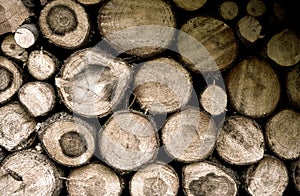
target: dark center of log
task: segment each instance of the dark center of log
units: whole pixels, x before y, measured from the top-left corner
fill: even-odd
[[[6,68],[0,65],[0,92],[5,90],[11,86],[13,79],[13,74]]]
[[[48,14],[46,20],[49,26],[49,27],[53,33],[60,35],[64,35],[75,30],[78,25],[78,20],[76,15],[74,11],[68,7],[63,5],[57,5],[59,6],[55,6],[50,9]]]
[[[79,133],[72,131],[62,135],[59,141],[59,143],[63,153],[67,156],[72,157],[78,157],[87,151],[86,141],[83,136],[82,137]]]
[[[168,185],[160,178],[149,178],[145,180],[145,183],[143,191],[145,195],[146,196],[155,196],[166,195],[167,191],[167,189]]]

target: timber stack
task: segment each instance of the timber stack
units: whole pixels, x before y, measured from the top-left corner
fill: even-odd
[[[69,0],[0,0],[0,189],[4,195],[98,195],[167,196],[253,195],[292,196],[300,194],[300,28],[298,20],[300,11],[292,0],[247,0],[243,1],[231,0]]]

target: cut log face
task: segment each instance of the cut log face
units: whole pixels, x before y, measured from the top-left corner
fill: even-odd
[[[120,180],[116,174],[109,168],[100,164],[92,163],[72,170],[66,182],[68,192],[70,196],[90,195],[113,196],[117,196],[121,195],[122,189]]]
[[[262,159],[264,154],[264,138],[263,133],[260,127],[257,122],[248,118],[240,116],[233,116],[226,120],[221,131],[217,141],[216,149],[221,158],[227,162],[231,164],[240,165],[246,165],[251,164],[258,161]]]
[[[15,42],[21,47],[24,48],[28,48],[32,46],[36,41],[38,37],[39,33],[39,32],[36,25],[34,24],[26,24],[21,26],[20,26],[16,31],[14,35]]]
[[[217,139],[217,131],[214,123],[211,117],[206,113],[195,108],[187,108],[171,116],[167,121],[162,130],[162,139],[166,152],[179,161],[184,162],[188,162],[199,161],[204,159],[208,157],[212,152],[215,146],[215,143]]]
[[[93,156],[95,149],[95,135],[96,131],[94,127],[86,122],[76,117],[69,115],[65,113],[59,113],[54,115],[42,123],[40,130],[38,131],[40,139],[47,153],[51,157],[57,162],[63,165],[70,166],[78,166],[86,163]]]
[[[178,191],[179,185],[179,179],[176,172],[175,172],[173,168],[163,163],[157,162],[149,165],[142,169],[137,171],[133,176],[130,182],[130,188],[131,194],[132,196],[149,195],[161,195],[176,196]]]
[[[239,20],[237,24],[239,33],[243,41],[244,40],[247,42],[253,43],[259,39],[259,38],[263,38],[263,36],[261,34],[262,27],[260,23],[255,17],[251,16],[245,16]]]
[[[35,50],[30,53],[28,60],[28,70],[31,75],[35,78],[39,80],[45,80],[50,78],[55,72],[58,66],[58,62],[57,58],[50,53],[41,49],[42,50]]]
[[[238,188],[234,178],[230,174],[219,167],[211,163],[205,162],[198,162],[200,163],[195,163],[188,165],[183,168],[183,185],[184,191],[186,196],[203,195],[217,195],[236,196]]]
[[[179,52],[184,60],[193,71],[200,72],[216,71],[221,69],[225,69],[229,67],[233,62],[236,57],[237,53],[237,43],[234,35],[230,27],[223,22],[214,18],[206,16],[197,16],[199,17],[192,18],[181,27],[181,31],[184,31],[179,33],[177,43]]]
[[[62,100],[70,110],[81,115],[89,117],[96,117],[94,116],[102,117],[108,115],[121,100],[128,85],[131,79],[131,70],[125,62],[113,58],[102,52],[95,49],[88,48],[88,49],[81,50],[76,52],[67,59],[61,70],[60,77],[56,78],[55,82],[61,96]]]
[[[191,78],[189,74],[180,64],[173,60],[168,58],[160,58],[154,60],[148,61],[143,64],[138,71],[135,77],[134,86],[135,84],[135,93],[137,100],[140,104],[142,108],[148,110],[153,113],[167,113],[176,111],[185,106],[188,102],[191,96],[192,91],[192,87]]]
[[[129,1],[117,0],[110,0],[100,9],[98,19],[98,26],[101,33],[120,53],[126,53],[142,57],[152,56],[153,55],[163,51],[169,44],[172,41],[175,30],[175,21],[173,13],[170,6],[162,0],[154,0],[150,1],[146,0],[133,0]]]
[[[15,42],[14,35],[12,34],[8,34],[3,40],[1,44],[1,49],[5,55],[6,55],[13,58],[24,62],[27,61],[28,57],[28,53],[25,49],[21,47]]]
[[[145,116],[139,113],[132,111],[120,111],[115,113],[106,123],[103,130],[100,131],[99,138],[99,147],[102,157],[109,165],[118,170],[123,171],[130,171],[136,169],[145,164],[152,161],[156,158],[158,151],[159,144],[156,126],[152,120]]]
[[[250,0],[247,5],[246,8],[248,14],[252,16],[257,17],[262,16],[266,11],[266,7],[263,1],[264,0]]]
[[[0,57],[0,104],[6,102],[18,91],[21,86],[23,82],[22,76],[19,70],[20,70],[15,63],[3,57]]]
[[[238,14],[239,10],[239,9],[238,5],[235,2],[231,1],[226,1],[222,3],[219,8],[219,14],[226,20],[232,20],[236,18]]]
[[[29,115],[18,102],[14,102],[1,107],[0,108],[0,145],[7,149],[9,151],[20,150],[26,147],[32,143],[26,141],[30,141],[30,137],[34,134],[36,123],[34,119],[29,116]],[[26,144],[28,145],[24,145],[24,141]]]
[[[287,170],[285,166],[282,162],[275,158],[270,156],[265,156],[260,162],[254,165],[250,166],[246,173],[246,184],[245,182],[246,189],[250,195],[264,195],[281,196],[286,188],[288,181],[288,174]]]
[[[300,160],[293,162],[292,165],[292,180],[295,186],[296,190],[300,193]]]
[[[207,0],[184,0],[186,1],[178,0],[173,0],[176,5],[181,8],[188,11],[194,11],[204,6]]]
[[[45,37],[49,39],[49,41],[60,47],[71,49],[77,48],[83,45],[87,39],[89,34],[90,27],[87,14],[84,9],[81,5],[72,0],[55,0],[46,4],[46,5],[41,12],[40,16],[39,21],[40,28]]]
[[[291,101],[292,102],[298,107],[300,108],[300,84],[300,65],[297,65],[288,73],[286,85],[287,91],[288,96]]]
[[[56,96],[55,97],[55,92],[53,88],[50,84],[44,82],[40,82],[36,81],[37,82],[31,82],[27,83],[21,87],[18,93],[18,96],[21,103],[26,107],[29,112],[33,117],[42,116],[46,115],[49,112],[54,108]]]
[[[299,144],[300,138],[300,114],[291,110],[283,110],[271,118],[267,124],[266,129],[266,138],[269,145],[272,150],[280,157],[284,159],[295,159],[300,158],[300,142]]]
[[[279,101],[280,97],[280,85],[276,74],[272,68],[267,62],[260,59],[256,57],[252,57],[243,60],[230,70],[227,80],[227,86],[230,100],[234,108],[239,112],[244,115],[256,118],[267,116],[274,111]]]
[[[62,174],[61,170],[54,165],[45,155],[40,154],[33,150],[26,150],[24,151],[16,152],[5,159],[2,163],[0,169],[0,187],[1,191],[7,195],[59,195],[60,192],[63,186],[63,182],[60,178]]]
[[[267,56],[278,64],[282,66],[290,66],[294,65],[300,61],[300,34],[293,31],[289,29],[285,29],[279,33],[274,35],[269,41],[267,45]]]

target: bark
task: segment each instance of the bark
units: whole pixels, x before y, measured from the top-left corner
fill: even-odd
[[[3,40],[1,44],[1,49],[2,51],[5,55],[21,61],[24,62],[26,62],[28,59],[28,53],[25,49],[21,47],[15,42],[13,34],[8,34]]]
[[[18,96],[21,103],[25,106],[28,111],[33,117],[44,116],[48,114],[54,107],[56,99],[56,97],[55,92],[53,88],[50,84],[44,82],[34,81],[36,82],[31,82],[27,83],[21,87],[18,93]]]
[[[259,17],[263,15],[266,11],[266,6],[263,1],[264,0],[250,0],[247,5],[246,8],[248,14],[255,17]]]
[[[288,74],[287,76],[286,87],[288,96],[290,101],[295,105],[300,108],[300,84],[300,65],[296,65]]]
[[[109,114],[120,102],[131,79],[131,70],[125,62],[111,57],[105,53],[95,49],[87,48],[76,52],[67,59],[60,72],[60,76],[55,79],[55,83],[58,88],[60,94],[63,102],[70,110],[81,115],[89,117],[103,117]]]
[[[90,25],[88,19],[87,13],[86,13],[84,8],[79,4],[72,0],[55,0],[46,4],[40,14],[39,21],[40,29],[43,34],[49,41],[58,46],[63,48],[72,49],[80,47],[84,45],[87,40],[89,33],[90,29]]]
[[[161,195],[176,196],[178,191],[179,185],[179,179],[174,169],[164,163],[157,162],[148,165],[135,173],[130,181],[130,191],[132,196],[147,195]]]
[[[236,18],[239,12],[239,8],[236,2],[232,1],[224,1],[219,7],[219,15],[226,20],[232,20]]]
[[[32,46],[36,41],[38,37],[39,33],[39,32],[36,25],[34,24],[25,24],[21,26],[16,30],[16,31],[14,35],[15,42],[21,47],[24,48],[28,48]]]
[[[246,44],[249,43],[253,43],[257,41],[259,39],[264,37],[261,34],[262,29],[262,25],[260,23],[255,17],[251,16],[245,16],[239,20],[237,24],[239,36],[240,36],[242,41]]]
[[[134,170],[140,167],[145,164],[155,160],[157,155],[159,144],[158,136],[156,127],[153,121],[149,118],[137,112],[131,111],[120,111],[115,113],[105,124],[104,129],[100,131],[99,137],[99,141],[98,146],[103,159],[112,167],[120,171],[124,171],[125,172]]]
[[[185,106],[188,102],[191,96],[192,91],[192,87],[191,78],[188,72],[177,62],[169,58],[160,58],[145,62],[140,68],[136,74],[134,83],[135,89],[135,95],[142,109],[148,110],[153,113],[167,113],[176,111]]]
[[[173,0],[174,3],[179,7],[185,10],[190,11],[194,11],[198,9],[199,9],[204,6],[207,0],[196,0],[198,1],[192,0],[184,0],[186,1],[178,0]]]
[[[60,178],[62,174],[61,170],[55,165],[44,155],[40,154],[33,150],[26,150],[24,151],[16,152],[6,158],[2,163],[0,169],[0,187],[5,195],[14,195],[18,196],[25,195],[58,195],[63,186],[62,180]]]
[[[277,105],[279,101],[280,97],[280,85],[277,76],[275,72],[272,68],[266,61],[262,60],[257,57],[250,57],[239,62],[236,66],[231,69],[229,74],[227,78],[227,86],[231,103],[236,111],[237,111],[244,115],[256,118],[259,118],[267,116],[273,112]]]
[[[196,72],[201,72],[216,71],[225,69],[229,67],[233,62],[236,57],[237,53],[237,42],[235,37],[230,27],[223,22],[214,18],[207,16],[199,16],[191,19],[182,26],[177,41],[178,50],[181,55],[183,60],[187,65],[191,69]]]
[[[57,113],[49,118],[43,123],[38,131],[39,138],[42,143],[44,148],[50,157],[59,163],[63,165],[72,167],[81,165],[87,163],[93,155],[95,150],[95,134],[96,132],[95,127],[84,121],[76,117],[69,115],[65,113]]]
[[[121,195],[122,189],[121,181],[117,175],[109,168],[103,165],[96,163],[91,163],[89,164],[72,170],[66,182],[68,192],[70,196],[92,195],[111,196],[117,196]]]
[[[217,130],[214,123],[213,119],[206,113],[195,108],[187,108],[171,116],[167,119],[166,123],[162,129],[162,141],[165,149],[167,153],[178,161],[185,162],[191,162],[203,160],[207,158],[211,154],[214,149],[217,138]]]

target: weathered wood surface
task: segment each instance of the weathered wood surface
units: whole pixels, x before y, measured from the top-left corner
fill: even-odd
[[[28,52],[23,48],[18,45],[17,44],[14,38],[14,35],[12,34],[8,34],[3,40],[1,44],[1,49],[2,51],[5,55],[21,61],[24,62],[26,62],[28,59]]]

